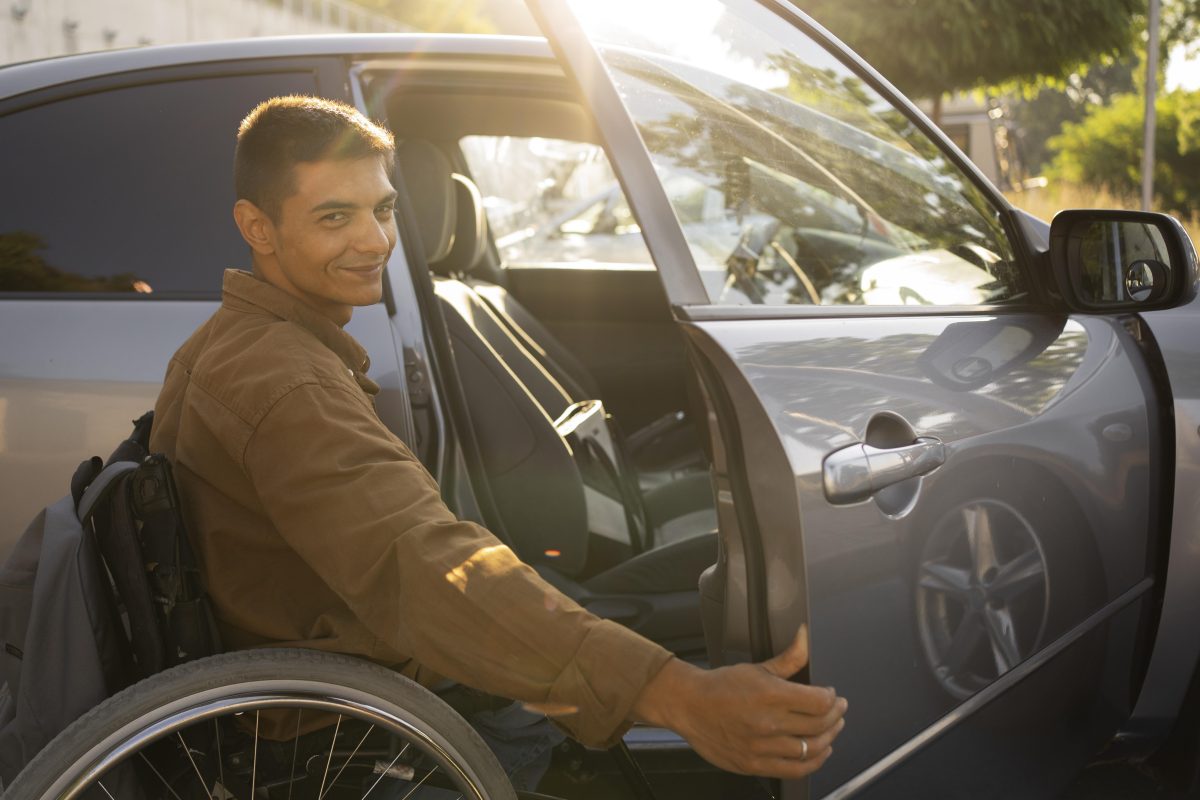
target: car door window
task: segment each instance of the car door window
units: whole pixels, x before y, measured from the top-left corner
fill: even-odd
[[[651,260],[639,228],[603,150],[594,144],[539,137],[467,136],[459,144],[480,192],[492,234],[505,265],[576,266],[628,268],[635,266],[651,269]]]
[[[312,72],[198,78],[115,88],[39,105],[0,117],[0,140],[14,157],[5,158],[0,169],[0,293],[57,292],[116,292],[145,297],[218,295],[224,268],[248,265],[248,252],[230,217],[234,138],[240,118],[260,101],[279,94],[316,92]]]
[[[918,305],[996,304],[1020,298],[1025,290],[997,209],[911,121],[820,45],[754,2],[704,0],[688,6],[686,19],[651,25],[642,3],[621,14],[608,4],[570,3],[598,49],[665,185],[684,179],[700,185],[717,198],[715,207],[706,204],[700,225],[686,193],[667,192],[713,304]]]

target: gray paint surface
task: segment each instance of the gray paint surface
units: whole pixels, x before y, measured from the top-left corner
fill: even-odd
[[[5,555],[25,526],[41,508],[64,494],[78,462],[95,455],[106,457],[132,430],[132,421],[154,405],[170,356],[218,306],[213,301],[81,300],[0,300],[0,391],[0,559]],[[402,437],[409,429],[404,383],[391,324],[383,304],[357,310],[347,330],[363,344],[373,359],[369,376],[382,386],[377,404],[381,417]]]
[[[917,630],[916,578],[924,541],[944,516],[958,514],[963,503],[996,499],[1024,515],[1052,554],[1049,571],[1051,620],[1039,648],[1145,578],[1148,506],[1146,375],[1130,336],[1114,320],[1014,314],[994,317],[848,319],[710,322],[699,325],[729,357],[741,376],[762,406],[738,409],[739,416],[764,415],[784,448],[793,474],[799,518],[760,518],[772,641],[776,650],[789,641],[801,621],[811,625],[812,682],[833,685],[850,700],[856,722],[839,737],[837,757],[811,780],[814,797],[828,793],[950,713],[961,702],[936,682]],[[878,498],[846,506],[832,506],[823,495],[820,465],[827,454],[865,438],[869,422],[883,411],[904,418],[918,436],[934,436],[946,444],[946,464],[907,489],[912,496],[891,504]],[[993,371],[984,384],[956,386],[950,371],[967,358],[992,358]],[[1015,355],[995,343],[1025,336],[1040,343]],[[752,492],[766,480],[751,457],[747,462]],[[1030,493],[1028,480],[1013,482],[1011,474],[1036,472],[1039,491]]]

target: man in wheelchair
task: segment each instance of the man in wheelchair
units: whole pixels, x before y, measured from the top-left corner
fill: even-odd
[[[482,708],[471,718],[511,773],[533,790],[557,735],[534,710],[587,746],[611,746],[635,720],[675,730],[717,767],[740,773],[797,778],[815,771],[829,756],[847,704],[831,690],[788,681],[808,660],[804,635],[769,662],[703,670],[678,659],[659,646],[614,622],[597,618],[552,587],[485,528],[456,518],[445,506],[433,477],[375,414],[367,353],[343,328],[355,307],[380,302],[384,266],[397,242],[392,135],[347,106],[315,98],[287,97],[257,106],[240,125],[235,162],[235,222],[252,252],[252,272],[226,271],[221,307],[173,356],[156,406],[151,448],[171,461],[198,557],[226,649],[262,648],[262,670],[288,668],[290,647],[358,656],[430,686],[449,680],[525,704],[512,709]],[[310,714],[243,712],[236,726],[259,741],[292,742],[309,731],[342,725],[343,709],[312,701]],[[333,682],[339,667],[298,664],[293,680]],[[243,758],[299,759],[300,749],[256,747]],[[389,768],[383,753],[375,772],[416,780],[399,755]],[[343,758],[326,747],[325,778]],[[371,747],[368,729],[356,750]],[[241,663],[235,680],[251,681]],[[358,728],[343,750],[354,749]]]

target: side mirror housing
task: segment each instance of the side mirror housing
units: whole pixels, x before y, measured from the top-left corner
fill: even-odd
[[[1051,222],[1049,255],[1056,287],[1071,310],[1094,313],[1166,308],[1179,304],[1195,295],[1197,276],[1197,257],[1189,236],[1175,219],[1167,215],[1147,212],[1104,210],[1066,210],[1058,213]]]

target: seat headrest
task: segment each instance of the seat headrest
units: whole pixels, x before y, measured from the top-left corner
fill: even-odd
[[[446,257],[430,266],[435,273],[443,277],[455,277],[469,274],[482,257],[487,244],[486,217],[483,210],[480,191],[471,179],[455,172],[451,177],[454,183],[457,219],[450,251]]]
[[[427,263],[432,264],[446,258],[452,248],[456,223],[456,211],[455,182],[451,179],[452,169],[449,160],[443,152],[431,142],[413,139],[401,142],[396,151],[396,166],[398,175],[411,199]]]

